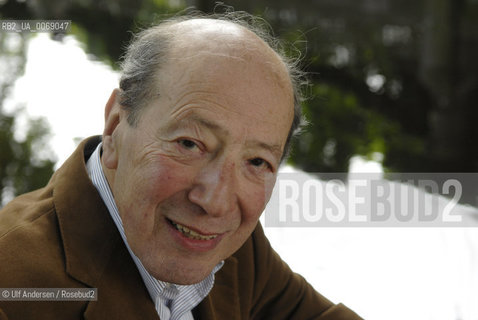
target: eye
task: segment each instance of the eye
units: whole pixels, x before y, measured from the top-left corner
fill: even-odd
[[[207,150],[202,142],[190,138],[178,137],[176,140],[172,141],[174,146],[174,155],[179,159],[186,161],[191,161],[201,159],[207,151]]]
[[[272,168],[270,164],[268,162],[261,158],[254,158],[250,160],[249,159],[249,163],[255,167],[261,167],[263,166],[270,169]]]
[[[196,143],[191,140],[185,139],[180,139],[182,140],[178,140],[178,144],[179,144],[183,147],[187,149],[191,150],[197,147],[198,147]]]

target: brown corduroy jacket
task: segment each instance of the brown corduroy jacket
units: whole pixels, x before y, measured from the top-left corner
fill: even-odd
[[[99,136],[84,141],[52,178],[45,188],[18,197],[0,211],[0,288],[98,288],[97,301],[0,301],[0,320],[83,319],[159,319],[153,303],[138,271],[126,248],[108,211],[86,172],[85,162],[99,143]],[[225,261],[225,265],[216,275],[215,285],[210,293],[193,311],[195,319],[237,320],[242,319],[318,319],[322,320],[361,319],[343,305],[334,305],[318,293],[301,277],[293,273],[271,248],[259,225],[246,243],[232,256]]]

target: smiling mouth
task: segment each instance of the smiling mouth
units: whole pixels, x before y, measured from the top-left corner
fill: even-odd
[[[196,240],[210,240],[214,239],[219,235],[202,235],[184,226],[174,222],[168,219],[169,222],[179,231],[185,236],[188,238]]]

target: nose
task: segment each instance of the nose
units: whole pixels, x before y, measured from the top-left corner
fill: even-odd
[[[217,160],[209,163],[200,169],[193,181],[193,185],[188,195],[189,200],[203,208],[209,215],[218,217],[225,215],[234,211],[237,205],[237,194],[236,167],[234,162],[225,160],[215,159]]]

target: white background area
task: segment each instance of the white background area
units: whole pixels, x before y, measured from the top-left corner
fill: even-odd
[[[416,228],[264,228],[273,246],[294,271],[301,273],[318,291],[334,302],[343,302],[366,319],[373,320],[459,320],[478,320],[478,230],[474,228],[462,229]],[[52,129],[51,147],[60,166],[76,147],[75,139],[102,133],[104,106],[111,92],[118,85],[118,74],[102,63],[90,61],[76,40],[67,36],[62,43],[53,41],[45,34],[40,34],[30,42],[25,75],[18,80],[5,109],[12,110],[20,103],[25,103],[28,116],[44,116]],[[380,170],[379,164],[355,158],[352,170]],[[20,120],[15,133],[20,136],[25,129]]]

